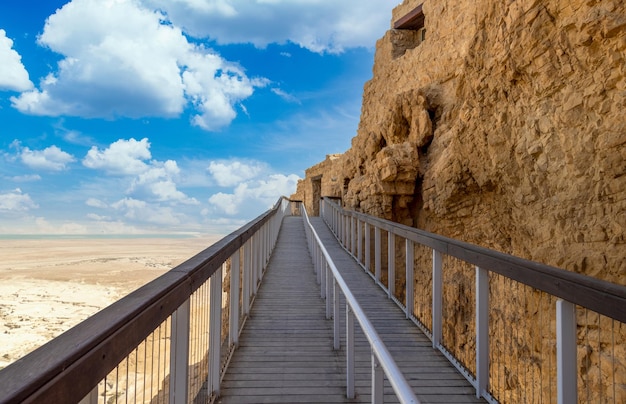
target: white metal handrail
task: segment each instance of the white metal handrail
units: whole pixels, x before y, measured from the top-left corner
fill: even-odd
[[[326,299],[327,305],[327,318],[330,317],[330,275],[333,280],[334,332],[334,348],[339,350],[339,300],[338,287],[346,299],[346,316],[347,398],[355,398],[354,365],[354,343],[353,318],[357,319],[371,347],[372,353],[372,403],[383,403],[383,371],[401,403],[420,403],[381,339],[342,277],[311,223],[304,205],[302,211],[305,219],[305,228],[309,246],[321,284],[322,294]]]
[[[530,261],[448,238],[357,212],[345,210],[336,203],[325,199],[320,209],[321,215],[344,247],[388,294],[431,339],[434,348],[439,349],[476,388],[476,397],[483,397],[491,402],[497,402],[490,389],[492,381],[490,371],[490,298],[490,274],[500,276],[556,298],[555,309],[556,382],[557,398],[559,403],[576,402],[579,376],[577,370],[577,307],[597,313],[614,321],[626,324],[626,287],[557,268]],[[475,334],[476,347],[473,359],[475,363],[475,375],[470,374],[464,363],[447,350],[442,341],[443,273],[442,261],[445,256],[456,258],[475,267]],[[414,248],[418,245],[432,249],[432,323],[430,329],[414,316],[414,278],[415,264]],[[396,266],[396,236],[404,239],[406,294],[404,306],[395,296],[395,270],[389,271]],[[386,287],[381,281],[381,230],[388,232],[388,278]],[[371,268],[371,231],[373,227],[374,233],[374,268]]]

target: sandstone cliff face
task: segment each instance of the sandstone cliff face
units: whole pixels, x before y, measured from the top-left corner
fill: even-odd
[[[623,112],[626,105],[626,9],[623,2],[578,0],[540,2],[535,0],[509,2],[443,0],[423,2],[427,39],[421,44],[413,31],[390,30],[378,43],[372,80],[365,85],[360,127],[349,151],[326,162],[323,172],[317,174],[324,196],[340,197],[347,207],[523,257],[620,283],[626,283],[626,119]],[[407,0],[394,11],[394,21],[421,2]],[[312,204],[311,196],[301,192],[312,180],[308,173],[296,195]]]
[[[497,2],[489,0],[424,0],[423,5],[426,33],[425,42],[413,31],[391,30],[378,42],[372,79],[365,85],[360,125],[348,151],[313,168],[318,195],[340,197],[345,207],[540,262],[626,285],[626,80],[626,7],[623,1],[568,0]],[[311,171],[293,196],[305,200],[308,209],[314,205]],[[394,10],[393,22],[420,4],[422,0],[406,0]],[[532,302],[532,292],[523,292],[525,311],[541,311],[542,303]],[[598,352],[591,348],[578,354],[594,362],[600,361]],[[525,347],[520,343],[511,352],[549,350],[542,346]],[[626,330],[619,328],[614,339],[626,338]],[[448,291],[462,299],[466,292]],[[461,346],[472,346],[470,340],[457,342]],[[600,391],[604,382],[598,381],[593,388]],[[504,387],[522,383],[511,379]]]

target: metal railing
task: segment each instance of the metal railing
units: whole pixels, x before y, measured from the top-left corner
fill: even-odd
[[[302,213],[305,219],[305,230],[316,273],[321,286],[321,296],[326,299],[326,318],[331,319],[331,284],[332,286],[332,314],[334,330],[333,335],[333,348],[336,350],[340,349],[340,326],[339,322],[340,310],[340,292],[345,297],[346,323],[346,378],[347,382],[346,393],[347,398],[355,399],[355,384],[354,319],[356,318],[371,347],[371,363],[372,379],[371,394],[373,403],[383,403],[383,372],[389,381],[400,402],[405,403],[419,403],[412,390],[370,321],[340,274],[333,261],[310,222],[305,208],[303,206]]]
[[[626,402],[626,287],[557,268],[529,261],[356,212],[344,210],[336,203],[326,199],[320,203],[322,215],[340,242],[388,294],[431,339],[434,348],[439,349],[475,387],[477,397],[483,397],[492,402]]]
[[[208,402],[219,394],[220,378],[234,348],[273,248],[284,216],[290,214],[290,202],[282,197],[270,210],[190,259],[108,307],[36,350],[0,371],[0,403],[97,403],[128,402],[167,403]]]

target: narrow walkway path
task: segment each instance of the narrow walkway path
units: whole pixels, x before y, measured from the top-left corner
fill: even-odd
[[[320,297],[312,262],[307,246],[302,217],[285,217],[277,243],[240,339],[239,347],[235,352],[221,386],[220,403],[302,403],[345,402],[345,378],[342,374],[345,365],[339,353],[332,350],[332,322],[325,319],[324,301]]]
[[[302,217],[285,217],[277,243],[247,322],[240,338],[240,344],[223,379],[219,403],[338,403],[371,403],[371,365],[370,348],[358,325],[355,332],[356,376],[356,399],[346,399],[345,358],[345,309],[341,310],[341,350],[332,350],[333,339],[332,321],[325,319],[325,309],[307,246]],[[430,342],[386,295],[339,244],[321,218],[312,218],[315,228],[345,279],[420,399],[424,403],[478,403],[474,389],[439,352],[432,349]],[[385,403],[397,402],[389,382],[385,380]],[[346,307],[343,298],[340,307]]]
[[[351,255],[342,248],[322,218],[316,217],[310,220],[341,274],[393,357],[421,403],[485,403],[475,397],[475,389],[448,361],[439,351],[433,349],[431,341],[410,321],[406,319],[404,312],[395,304],[354,259]],[[366,375],[357,370],[357,377],[361,377],[357,384],[357,393],[369,394],[370,383],[369,356],[369,348],[361,331],[355,334],[362,344],[357,344],[356,352],[360,354],[363,368],[367,366]],[[391,386],[385,380],[385,402],[397,402]]]

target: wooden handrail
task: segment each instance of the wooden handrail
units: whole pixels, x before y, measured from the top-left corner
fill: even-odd
[[[345,210],[333,201],[328,201],[346,215],[358,218],[384,230],[405,238],[419,244],[430,247],[440,252],[457,258],[475,266],[491,271],[591,310],[626,324],[626,286],[612,283],[574,272],[521,258],[439,235],[354,211]]]
[[[243,246],[249,238],[279,211],[282,201],[287,199],[283,197],[271,209],[193,257],[70,329],[61,335],[0,371],[0,403],[75,402],[86,395],[137,346],[178,308],[196,290],[237,250]]]

